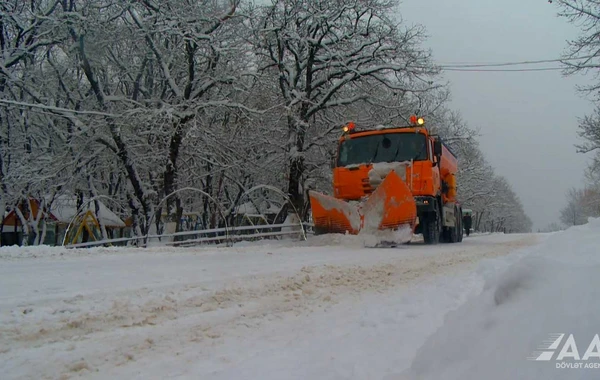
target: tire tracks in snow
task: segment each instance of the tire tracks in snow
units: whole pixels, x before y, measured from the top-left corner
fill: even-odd
[[[375,292],[383,292],[392,287],[405,286],[435,275],[468,269],[482,259],[499,257],[535,243],[536,237],[530,236],[513,241],[487,244],[478,246],[440,245],[435,253],[424,250],[422,256],[405,256],[400,248],[397,255],[374,265],[326,265],[306,266],[290,276],[261,275],[243,278],[213,292],[197,284],[191,284],[166,291],[138,289],[117,296],[110,294],[88,297],[79,296],[65,300],[48,312],[48,318],[21,320],[19,324],[0,326],[0,359],[14,359],[20,350],[56,348],[71,360],[62,366],[58,363],[51,363],[50,367],[64,376],[91,372],[109,363],[113,365],[125,365],[148,351],[170,346],[169,340],[185,338],[188,344],[196,344],[200,346],[216,344],[228,334],[243,334],[244,329],[256,329],[274,319],[308,314],[315,310],[324,310],[342,300]],[[92,355],[93,347],[98,340],[112,342],[118,346],[110,346]],[[444,247],[451,247],[457,251],[446,253]],[[95,306],[88,308],[92,300]]]

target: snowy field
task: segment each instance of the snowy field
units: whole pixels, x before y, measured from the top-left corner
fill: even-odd
[[[535,284],[538,280],[551,287],[553,281],[545,276],[559,265],[538,253],[556,250],[556,257],[569,259],[560,265],[573,265],[572,236],[581,235],[579,248],[591,243],[583,257],[598,251],[600,222],[561,233],[542,235],[479,235],[466,238],[463,243],[426,246],[418,243],[390,249],[366,249],[350,237],[339,237],[331,244],[322,237],[299,243],[254,244],[243,243],[231,248],[185,248],[117,249],[99,248],[75,250],[41,247],[0,249],[0,363],[3,379],[67,379],[71,378],[112,379],[439,379],[493,379],[482,369],[490,365],[519,368],[541,364],[524,360],[550,333],[584,326],[572,323],[547,326],[539,322],[549,304]],[[501,355],[492,349],[497,343],[509,345],[510,339],[527,343]],[[536,318],[540,327],[518,340],[519,331],[511,331],[511,325],[530,330]],[[509,265],[516,265],[521,278],[502,274]],[[585,274],[600,273],[597,267],[585,269]],[[587,296],[598,295],[598,290],[589,288]],[[489,305],[500,296],[503,305]],[[493,317],[498,313],[508,316],[509,320]],[[481,336],[493,339],[482,343]],[[554,284],[559,294],[562,284]]]

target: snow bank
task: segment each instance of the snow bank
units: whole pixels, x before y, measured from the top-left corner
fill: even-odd
[[[483,267],[482,272],[487,278],[483,292],[446,316],[443,326],[421,347],[410,369],[402,374],[388,377],[388,379],[489,379],[583,379],[600,377],[600,340],[587,360],[576,360],[567,357],[557,360],[561,351],[570,346],[565,344],[571,333],[581,359],[595,336],[600,333],[600,219],[596,219],[583,226],[579,226],[548,236],[542,244],[508,264],[505,270],[496,275],[492,269]],[[541,357],[552,355],[548,361],[535,360],[544,351],[550,352]],[[553,351],[550,346],[561,334],[565,334]]]
[[[221,254],[230,250],[222,245],[207,245],[187,247],[177,247],[167,246],[158,242],[152,242],[150,248],[124,247],[119,246],[109,247],[69,248],[61,246],[8,246],[0,247],[0,261],[12,261],[24,259],[38,259],[47,258],[66,259],[70,257],[126,256],[145,255],[161,256],[168,255],[196,255],[196,256]],[[284,237],[280,239],[274,239],[251,241],[235,241],[232,249],[245,249],[252,248],[256,254],[274,250],[307,247],[324,247],[358,249],[374,246],[383,241],[405,242],[411,240],[412,232],[409,228],[402,228],[396,231],[378,231],[374,233],[362,233],[358,235],[342,234],[307,235],[307,240],[303,241],[295,237]],[[418,237],[413,237],[412,241],[419,241]],[[290,229],[295,227],[286,227]]]
[[[24,258],[26,257],[30,258],[52,256],[59,256],[64,255],[67,251],[67,249],[61,246],[56,246],[58,247],[44,245],[34,246],[20,246],[14,245],[12,246],[6,246],[0,247],[0,259],[20,258]]]
[[[217,246],[179,247],[171,247],[162,245],[157,242],[153,242],[151,248],[139,248],[132,246],[124,247],[120,246],[106,247],[100,247],[96,246],[88,248],[67,248],[63,246],[50,246],[46,245],[32,246],[10,246],[0,247],[0,260],[13,260],[28,258],[50,258],[87,257],[114,255],[118,256],[143,254],[147,255],[152,254],[156,255],[193,253],[191,254],[206,253],[216,253],[222,248]]]

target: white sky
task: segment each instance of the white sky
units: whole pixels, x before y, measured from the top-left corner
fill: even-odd
[[[569,188],[583,186],[587,157],[577,152],[574,145],[581,142],[577,135],[577,118],[592,112],[591,102],[576,92],[575,85],[584,83],[583,77],[564,78],[559,71],[521,72],[448,72],[443,76],[451,83],[452,99],[451,107],[460,112],[470,126],[480,128],[481,134],[480,141],[486,157],[500,175],[505,176],[521,199],[528,214],[534,223],[534,231],[558,220],[560,211],[566,200],[565,194]],[[577,37],[578,30],[565,19],[556,17],[557,7],[544,0],[506,0],[502,1],[482,0],[402,0],[401,11],[404,21],[409,24],[419,23],[426,27],[429,38],[425,46],[431,49],[437,63],[470,62],[490,63],[559,58],[567,47],[567,40]],[[560,65],[551,63],[542,67]]]

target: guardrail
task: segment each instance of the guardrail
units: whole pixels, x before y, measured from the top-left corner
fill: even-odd
[[[63,246],[66,248],[79,248],[108,245],[116,243],[125,243],[135,241],[137,247],[146,247],[151,245],[151,239],[160,239],[176,237],[197,236],[197,237],[190,239],[163,242],[162,245],[171,246],[186,246],[212,242],[230,242],[259,239],[271,237],[279,237],[289,235],[300,235],[304,236],[312,231],[313,223],[285,223],[283,224],[258,225],[221,228],[216,228],[203,230],[185,231],[173,233],[112,239],[73,244]],[[289,228],[289,231],[282,231],[260,232],[258,231]],[[253,233],[240,234],[240,232],[249,231],[257,231]],[[215,235],[213,236],[198,236],[200,235]]]

